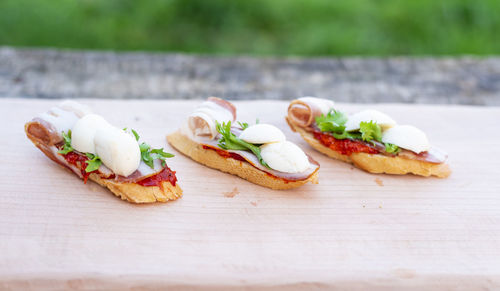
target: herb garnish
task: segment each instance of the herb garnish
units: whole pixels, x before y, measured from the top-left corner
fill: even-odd
[[[238,123],[242,130],[244,130],[248,128],[249,126],[249,124],[245,122],[239,122],[238,120]],[[260,122],[258,118],[256,118],[256,120],[255,124],[259,124],[259,122]]]
[[[387,143],[383,144],[385,145],[385,149],[387,153],[393,153],[395,154],[399,152],[400,150],[401,149],[397,146],[393,144]]]
[[[368,122],[360,122],[360,127],[359,131],[361,132],[361,140],[373,143],[373,140],[380,142],[381,142],[382,136],[382,132],[381,128],[377,123],[372,121]]]
[[[343,113],[332,109],[326,114],[328,115],[323,115],[316,117],[316,123],[318,127],[321,131],[331,132],[333,136],[337,139],[347,139],[345,138],[354,139],[359,139],[362,134],[354,132],[349,132],[345,130],[345,124],[347,121],[347,116]]]
[[[262,159],[261,152],[259,147],[253,144],[244,141],[234,135],[231,131],[231,121],[225,122],[221,124],[216,120],[216,130],[223,136],[219,140],[218,146],[223,149],[228,150],[240,150],[251,151],[258,159],[261,164],[266,167],[269,168],[268,164]]]
[[[99,156],[89,153],[85,153],[85,155],[90,159],[85,162],[87,164],[87,168],[86,166],[85,170],[87,173],[92,172],[96,170],[101,166],[102,162]]]
[[[240,126],[242,130],[244,130],[248,128],[249,126],[249,124],[244,122],[243,123],[238,121],[238,123]]]
[[[374,141],[381,142],[382,136],[382,129],[375,121],[364,122],[360,122],[360,126],[359,130],[353,131],[346,131],[345,123],[347,122],[348,118],[344,113],[331,109],[327,114],[316,117],[316,123],[319,129],[323,132],[329,132],[337,139],[351,139],[360,140],[374,144]],[[395,145],[386,146],[386,151],[389,153],[395,153],[399,150]]]
[[[98,169],[102,163],[102,162],[98,156],[90,153],[85,153],[85,155],[90,159],[84,162],[88,165],[85,169],[86,173],[92,172]],[[62,132],[63,140],[64,140],[63,149],[59,150],[58,153],[64,155],[74,151],[74,150],[71,145],[71,142],[72,134],[71,130],[68,130],[68,133]]]
[[[150,145],[144,142],[142,142],[139,146],[141,153],[141,157],[142,161],[151,168],[154,169],[154,160],[157,159],[161,160],[161,164],[164,168],[166,165],[165,159],[168,158],[174,157],[174,155],[166,152],[164,152],[163,148],[157,149],[152,149]],[[139,141],[140,137],[138,133],[133,129],[131,129],[131,131],[137,141]]]
[[[74,150],[71,145],[71,134],[72,136],[71,130],[68,130],[68,133],[62,132],[62,136],[64,141],[63,148],[63,149],[58,151],[58,153],[65,155]]]

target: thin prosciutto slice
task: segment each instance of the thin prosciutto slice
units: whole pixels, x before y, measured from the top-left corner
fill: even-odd
[[[292,101],[288,108],[287,121],[293,125],[302,128],[307,131],[328,135],[331,135],[329,133],[320,131],[315,124],[315,118],[323,114],[327,114],[333,107],[333,102],[329,100],[312,97],[304,97]],[[397,156],[437,164],[446,162],[447,154],[443,151],[437,148],[433,147],[427,151],[419,154],[413,152],[402,148],[398,154],[390,154],[385,151],[385,145],[377,142],[371,143],[355,140],[350,141],[367,146],[376,150],[380,154],[391,156]]]
[[[234,121],[236,118],[236,109],[233,104],[225,100],[215,97],[209,97],[206,101],[201,104],[197,109],[188,116],[187,124],[189,129],[194,136],[207,137],[212,139],[216,137],[218,133],[216,129],[216,121],[221,123],[227,121]]]
[[[28,137],[42,152],[55,162],[60,164],[68,168],[81,178],[84,178],[82,172],[81,168],[67,161],[62,155],[58,153],[63,141],[62,132],[67,132],[71,129],[78,119],[91,112],[86,106],[72,101],[67,101],[39,115],[25,125],[25,130]],[[147,165],[142,161],[136,171],[127,177],[116,175],[108,168],[103,163],[96,172],[102,178],[112,178],[120,182],[125,182],[134,183],[159,173],[164,169],[160,161],[155,160],[153,169]],[[76,154],[84,156],[84,154],[75,151]]]
[[[315,123],[315,118],[323,114],[325,115],[332,109],[334,105],[333,101],[312,97],[303,97],[292,101],[288,108],[288,115],[289,121],[298,126],[305,128],[310,126]]]

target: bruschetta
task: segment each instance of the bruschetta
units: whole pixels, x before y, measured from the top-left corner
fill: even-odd
[[[147,143],[140,141],[140,136],[135,130],[118,128],[112,125],[99,115],[92,113],[89,107],[73,101],[66,101],[37,116],[25,124],[25,131],[27,136],[47,157],[75,174],[82,179],[84,183],[91,180],[108,189],[117,196],[124,200],[135,203],[163,202],[176,199],[182,196],[182,191],[178,184],[176,174],[167,165],[165,159],[174,155],[165,152],[161,149],[154,149]]]
[[[366,110],[349,115],[339,111],[331,100],[309,97],[304,97],[292,101],[289,105],[286,120],[292,130],[299,133],[305,141],[318,151],[332,158],[353,164],[359,168],[372,173],[401,174],[413,174],[423,176],[436,176],[442,178],[449,176],[451,171],[446,161],[448,155],[441,150],[431,146],[425,133],[413,125],[399,125],[389,116],[377,110]]]
[[[236,121],[236,108],[231,102],[211,96],[189,115],[179,130],[167,136],[168,142],[177,150],[197,162],[212,168],[235,175],[256,184],[273,189],[288,189],[298,187],[308,182],[317,183],[319,164],[296,145],[286,139],[282,131],[273,125],[260,123],[252,125]]]

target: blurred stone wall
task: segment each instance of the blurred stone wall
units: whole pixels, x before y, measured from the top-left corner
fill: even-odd
[[[478,58],[473,57],[453,58],[410,58],[402,57],[380,58],[272,58],[208,56],[164,53],[122,53],[91,51],[76,51],[41,49],[23,49],[0,47],[0,97],[57,98],[71,98],[75,97],[125,99],[132,98],[162,98],[169,99],[202,98],[209,96],[217,96],[230,99],[290,99],[306,95],[331,98],[340,102],[360,102],[365,103],[382,102],[491,105],[500,105],[500,57]]]

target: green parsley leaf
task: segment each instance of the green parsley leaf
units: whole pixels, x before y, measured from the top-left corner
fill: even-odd
[[[85,155],[90,159],[85,162],[87,164],[87,168],[86,166],[85,170],[88,173],[98,170],[102,163],[102,162],[99,156],[89,153],[85,153]]]
[[[221,124],[216,120],[216,128],[218,132],[222,135],[218,142],[219,147],[226,150],[240,150],[251,151],[258,159],[261,164],[268,168],[270,167],[267,164],[262,158],[259,147],[253,144],[244,141],[235,136],[231,131],[231,121],[225,122]]]
[[[160,157],[169,158],[174,157],[174,155],[166,152],[164,152],[163,148],[159,149],[155,149],[151,150],[152,155],[153,154],[156,154],[160,156]]]
[[[397,146],[393,144],[387,143],[383,144],[385,145],[385,149],[387,153],[393,153],[395,154],[399,152],[400,150],[401,149]]]
[[[350,132],[344,131],[344,132],[340,134],[336,133],[332,133],[333,136],[337,139],[361,139],[361,133],[357,132]]]
[[[139,141],[140,136],[138,134],[134,129],[131,129],[132,132],[135,137],[136,141]]]
[[[237,124],[238,123],[242,130],[244,130],[248,128],[249,126],[249,124],[245,122],[239,122],[238,120]],[[259,124],[259,120],[257,117],[255,124]]]
[[[144,142],[139,145],[141,152],[148,152],[150,148],[150,146]]]
[[[141,153],[141,158],[144,162],[147,165],[151,168],[154,168],[153,160],[155,160],[151,156],[150,150],[150,146],[144,142],[139,145],[139,146]]]
[[[249,124],[244,122],[242,123],[238,121],[238,123],[240,126],[242,130],[244,130],[249,127]]]
[[[58,151],[58,153],[65,155],[74,150],[71,145],[71,134],[72,136],[71,130],[68,130],[68,133],[62,132],[62,134],[64,142],[63,149]]]
[[[166,166],[165,158],[169,158],[174,157],[174,155],[166,152],[164,152],[163,148],[157,149],[152,149],[150,145],[144,142],[142,142],[139,146],[141,153],[141,158],[143,162],[151,168],[154,169],[154,160],[157,159],[161,161],[162,166]],[[139,137],[139,136],[135,130],[132,130],[132,132],[138,141]]]
[[[133,129],[131,129],[131,132],[134,136],[137,142],[138,140],[139,142],[140,137],[138,133]],[[127,132],[128,128],[126,127],[122,129],[124,130],[123,131]]]
[[[361,132],[361,138],[363,141],[372,142],[372,140],[374,140],[380,142],[382,137],[382,132],[381,128],[377,123],[372,121],[368,122],[360,122],[360,127],[359,131]]]
[[[328,115],[323,115],[316,117],[316,123],[319,129],[324,132],[331,132],[341,134],[345,131],[345,124],[347,121],[347,116],[343,113],[339,111],[332,110],[326,114]]]
[[[161,160],[161,162],[162,166],[166,166],[166,164],[165,159],[168,158],[174,157],[174,155],[163,151],[163,148],[159,149],[155,149],[151,150],[151,156],[153,159],[157,159]]]

